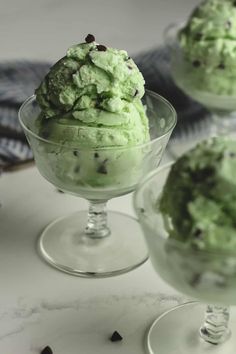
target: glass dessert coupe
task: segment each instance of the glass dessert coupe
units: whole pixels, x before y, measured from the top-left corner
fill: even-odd
[[[198,64],[197,60],[194,65],[185,59],[184,55],[178,40],[178,34],[181,29],[185,27],[185,24],[172,24],[164,31],[164,39],[170,51],[171,73],[176,85],[187,95],[205,107],[210,112],[211,124],[209,135],[213,136],[226,135],[236,136],[236,97],[233,95],[221,95],[198,89],[196,82],[200,81]],[[223,68],[218,68],[218,79],[222,76],[223,80],[226,80]],[[207,72],[204,80],[207,80]],[[228,78],[228,80],[234,80],[234,78]]]
[[[39,240],[39,251],[42,257],[53,266],[65,272],[79,276],[102,277],[114,275],[129,271],[143,263],[148,257],[147,249],[136,218],[117,212],[106,212],[106,202],[112,198],[124,195],[134,190],[140,178],[158,166],[177,119],[175,110],[164,98],[153,92],[147,91],[142,102],[146,105],[146,111],[149,121],[150,141],[142,145],[123,147],[114,147],[93,149],[76,146],[68,146],[66,142],[59,144],[49,140],[45,131],[43,137],[37,134],[37,120],[40,113],[40,109],[34,96],[27,99],[20,109],[19,114],[20,121],[34,154],[35,161],[39,171],[44,178],[63,191],[86,199],[89,203],[89,211],[80,211],[52,222],[43,232]]]
[[[165,313],[154,322],[149,330],[147,340],[148,352],[152,354],[190,354],[217,353],[232,354],[236,352],[236,342],[232,331],[236,332],[236,310],[232,311],[234,315],[229,322],[229,305],[236,305],[236,253],[210,252],[195,250],[183,242],[170,238],[168,231],[172,226],[170,221],[163,216],[157,206],[157,202],[161,196],[171,165],[167,165],[151,172],[139,185],[134,196],[134,205],[144,233],[149,250],[150,258],[155,269],[161,278],[177,290],[186,295],[212,305],[204,305],[198,302],[190,302],[179,306]]]

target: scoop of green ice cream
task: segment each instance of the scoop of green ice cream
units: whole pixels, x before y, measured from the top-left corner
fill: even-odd
[[[53,66],[39,87],[36,91],[37,100],[46,118],[57,116],[61,116],[69,112],[71,116],[78,116],[78,112],[95,108],[115,113],[124,111],[124,101],[132,102],[141,98],[144,94],[144,80],[142,75],[133,61],[128,55],[126,51],[106,47],[89,41],[81,44],[75,45],[68,49],[66,55]]]
[[[201,3],[192,13],[185,27],[180,31],[179,36],[180,45],[183,51],[184,57],[192,65],[192,70],[187,74],[191,75],[192,83],[196,89],[222,95],[232,95],[236,94],[236,4],[234,0],[208,0]]]
[[[210,140],[203,142],[177,160],[177,161],[172,167],[166,183],[164,189],[160,202],[160,208],[162,212],[170,221],[172,226],[170,233],[170,237],[187,243],[197,249],[228,251],[236,250],[236,182],[235,178],[236,172],[236,142],[222,138],[214,138]]]
[[[70,47],[65,56],[54,65],[36,91],[36,99],[42,111],[37,121],[36,133],[47,141],[39,141],[39,154],[37,162],[46,177],[62,189],[81,195],[82,188],[86,189],[83,195],[88,196],[88,191],[94,188],[101,188],[99,198],[104,196],[104,188],[112,190],[116,195],[132,189],[137,182],[141,172],[141,164],[146,150],[140,146],[150,140],[148,119],[141,99],[144,94],[144,78],[137,67],[126,51],[110,48],[97,44],[93,35],[87,35],[85,43],[80,44]]]

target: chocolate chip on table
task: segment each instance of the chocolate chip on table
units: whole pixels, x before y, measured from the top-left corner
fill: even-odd
[[[95,37],[91,34],[88,34],[85,39],[86,43],[91,43],[95,41]]]
[[[46,346],[41,352],[40,354],[53,354],[53,353],[52,349],[48,346]]]
[[[106,51],[107,49],[107,47],[103,45],[98,45],[96,46],[98,51]]]
[[[115,330],[110,338],[110,341],[113,342],[122,341],[123,337],[116,331]]]
[[[192,64],[195,68],[196,66],[196,68],[201,66],[201,62],[198,60],[194,60]]]

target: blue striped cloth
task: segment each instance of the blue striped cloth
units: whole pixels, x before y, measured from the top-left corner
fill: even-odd
[[[4,169],[6,166],[13,165],[19,162],[32,159],[32,153],[26,141],[18,120],[18,110],[23,101],[28,97],[33,94],[35,89],[48,71],[51,65],[45,62],[15,61],[0,63],[0,169]],[[204,127],[200,122],[206,120],[207,113],[201,106],[184,95],[176,86],[171,78],[169,55],[166,48],[160,47],[136,56],[134,59],[144,76],[146,83],[146,88],[155,91],[168,99],[173,104],[177,111],[179,120],[173,136],[177,137],[186,132],[199,126]]]

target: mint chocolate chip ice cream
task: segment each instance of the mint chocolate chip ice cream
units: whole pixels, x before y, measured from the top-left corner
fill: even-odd
[[[219,95],[230,96],[236,94],[236,4],[234,0],[206,0],[201,3],[193,12],[184,28],[180,31],[178,36],[181,49],[182,49],[184,58],[189,65],[188,69],[189,81],[191,80],[193,87],[197,90],[203,91]]]
[[[171,224],[170,237],[186,244],[195,249],[209,251],[217,251],[221,252],[230,251],[236,251],[236,142],[222,138],[215,138],[203,142],[177,160],[172,167],[166,182],[160,202],[160,208],[163,214],[169,219]]]
[[[43,169],[47,169],[46,163],[53,167],[61,188],[76,191],[81,188],[100,187],[130,190],[137,182],[145,148],[135,148],[150,141],[148,120],[141,99],[144,94],[144,79],[134,62],[128,55],[126,51],[111,48],[96,43],[93,35],[88,35],[83,43],[70,47],[67,51],[66,56],[59,60],[50,70],[41,84],[36,90],[36,98],[41,110],[37,123],[36,129],[39,136],[47,141],[41,148],[41,161],[44,165]]]

